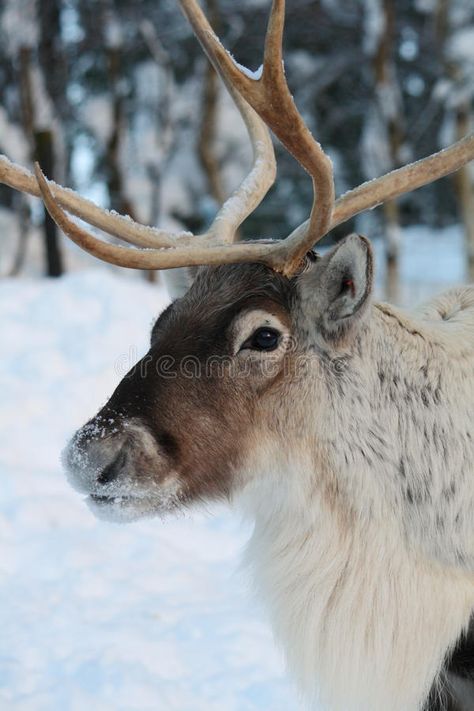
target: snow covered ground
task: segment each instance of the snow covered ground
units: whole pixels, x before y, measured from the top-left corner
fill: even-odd
[[[58,459],[69,435],[104,402],[131,362],[145,351],[152,321],[168,300],[158,288],[100,269],[71,275],[57,281],[15,280],[0,282],[0,707],[1,711],[145,711],[248,711],[259,709],[285,710],[298,708],[267,627],[238,572],[239,554],[249,533],[223,508],[213,516],[202,513],[163,522],[155,520],[125,527],[98,522],[66,482]]]
[[[298,711],[301,707],[287,679],[263,614],[246,587],[244,577],[238,572],[240,551],[250,533],[231,512],[221,507],[212,513],[196,512],[194,516],[122,526],[96,522],[77,494],[66,484],[59,461],[60,452],[70,434],[105,401],[122,375],[145,350],[152,321],[168,300],[164,292],[135,278],[101,268],[74,273],[56,281],[16,279],[0,281],[0,711]],[[464,278],[460,233],[452,228],[429,238],[429,232],[419,229],[405,233],[402,265],[405,280],[401,299],[408,303]]]

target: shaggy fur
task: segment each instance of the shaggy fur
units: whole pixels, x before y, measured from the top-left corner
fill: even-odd
[[[474,667],[472,632],[467,630],[474,605],[474,449],[472,426],[474,414],[474,288],[453,289],[410,314],[385,304],[372,304],[372,255],[368,241],[352,235],[323,258],[310,260],[306,272],[291,282],[255,264],[201,270],[190,290],[161,316],[153,330],[150,363],[169,353],[175,360],[190,354],[202,365],[214,354],[228,358],[232,368],[218,377],[166,379],[156,374],[128,374],[100,415],[74,437],[66,458],[71,480],[103,510],[126,509],[132,517],[163,511],[172,491],[173,506],[226,495],[255,523],[246,558],[300,691],[310,705],[320,701],[328,711],[463,711],[474,706],[470,675]],[[245,346],[257,327],[276,327],[282,334],[277,350],[266,355]],[[103,425],[120,413],[120,424],[113,430]],[[89,433],[100,422],[100,438]]]
[[[421,707],[446,657],[467,624],[474,604],[474,507],[472,426],[474,411],[474,289],[465,288],[450,291],[409,316],[387,305],[372,306],[357,337],[340,348],[325,342],[327,361],[343,358],[341,369],[321,371],[321,352],[315,361],[313,377],[308,373],[299,417],[294,415],[295,430],[271,428],[264,448],[256,441],[252,477],[241,498],[241,504],[256,523],[247,556],[263,596],[269,604],[274,628],[284,648],[291,668],[306,696],[322,699],[332,711],[414,711]],[[321,349],[320,332],[306,336],[317,352]],[[309,414],[307,402],[319,403]]]

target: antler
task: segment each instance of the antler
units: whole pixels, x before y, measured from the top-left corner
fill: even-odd
[[[68,190],[47,182],[37,165],[35,177],[0,156],[0,181],[34,195],[41,194],[48,210],[61,229],[75,242],[100,259],[122,266],[143,269],[165,269],[180,266],[241,262],[261,262],[290,277],[299,271],[305,253],[333,227],[361,212],[455,171],[474,157],[474,135],[468,136],[444,150],[360,186],[344,195],[335,202],[331,162],[306,126],[294,103],[285,79],[282,58],[282,43],[284,19],[284,0],[274,0],[266,34],[263,67],[254,75],[238,65],[215,36],[196,0],[180,0],[181,5],[206,53],[227,86],[246,124],[253,148],[254,158],[250,172],[221,208],[208,231],[196,237],[188,233],[173,234],[167,231],[149,228],[101,209]],[[283,241],[232,243],[239,226],[261,201],[275,179],[275,160],[267,125],[309,174],[313,182],[314,198],[310,217]],[[68,217],[63,208],[93,225],[130,243],[147,249],[132,249],[104,242],[81,228]]]
[[[257,75],[252,76],[239,67],[209,27],[205,16],[194,0],[180,0],[182,8],[210,60],[220,73],[228,87],[235,87],[271,129],[289,151],[312,177],[314,194],[313,204],[307,228],[303,237],[285,256],[284,272],[294,274],[306,252],[329,230],[334,203],[334,189],[332,164],[305,124],[295,105],[286,81],[283,64],[282,51],[285,5],[285,0],[273,0],[272,8],[266,34],[263,64]]]
[[[66,234],[80,246],[99,258],[121,266],[144,269],[157,269],[218,262],[214,244],[218,242],[220,246],[228,246],[229,253],[224,261],[235,262],[247,256],[249,245],[230,245],[239,226],[259,204],[275,180],[276,166],[273,146],[267,127],[255,112],[231,86],[232,97],[245,123],[253,149],[253,159],[251,169],[240,185],[222,205],[209,229],[199,237],[199,241],[189,232],[174,233],[142,225],[128,218],[98,207],[70,190],[53,183],[49,184],[38,179],[38,167],[35,168],[36,177],[26,170],[12,163],[4,156],[0,155],[0,181],[15,189],[37,196],[42,197],[52,217]],[[133,245],[158,250],[169,249],[170,253],[165,256],[162,264],[148,252],[141,253],[102,242],[80,228],[66,216],[62,207],[90,224]],[[260,260],[265,251],[259,245],[255,252],[256,262]],[[209,255],[212,262],[207,262],[207,252],[211,248]],[[129,254],[133,265],[126,262]]]

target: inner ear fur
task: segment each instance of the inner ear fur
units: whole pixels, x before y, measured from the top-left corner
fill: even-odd
[[[373,251],[367,238],[352,233],[315,263],[314,267],[300,278],[300,287],[303,306],[309,318],[315,321],[318,330],[322,337],[328,340],[338,340],[355,331],[367,310],[373,290]]]

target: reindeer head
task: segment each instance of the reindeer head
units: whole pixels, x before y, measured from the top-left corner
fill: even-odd
[[[266,37],[262,71],[253,76],[239,67],[219,42],[195,0],[179,1],[206,53],[225,82],[248,129],[254,152],[253,167],[232,196],[225,202],[208,231],[197,237],[148,228],[99,209],[70,191],[48,183],[37,165],[36,178],[0,156],[0,182],[41,197],[54,220],[71,239],[100,259],[129,268],[162,269],[184,266],[202,266],[188,293],[160,316],[153,330],[149,352],[123,380],[103,410],[76,434],[67,452],[66,463],[73,484],[90,495],[92,503],[99,513],[117,509],[125,519],[147,514],[202,497],[227,495],[245,478],[258,442],[279,438],[282,449],[290,437],[289,428],[305,430],[305,417],[298,417],[299,401],[307,396],[303,382],[308,383],[308,368],[319,368],[331,358],[332,349],[346,347],[370,311],[366,307],[371,292],[372,258],[367,241],[352,236],[321,260],[307,251],[334,226],[365,210],[454,171],[474,156],[474,136],[468,136],[444,151],[356,188],[334,202],[332,163],[309,132],[297,110],[285,80],[282,58],[284,0],[274,0]],[[262,199],[275,179],[275,159],[271,140],[268,126],[311,176],[315,193],[310,218],[284,240],[234,242],[238,227]],[[102,241],[73,222],[65,213],[64,208],[91,224],[142,249],[132,249]]]
[[[76,434],[65,453],[65,462],[72,485],[89,495],[89,502],[97,515],[127,520],[158,513],[201,499],[228,497],[258,471],[255,461],[261,458],[261,444],[271,442],[274,456],[287,449],[294,429],[298,439],[304,436],[305,424],[294,404],[305,400],[308,375],[323,378],[330,359],[349,347],[365,314],[371,289],[372,259],[368,242],[354,234],[321,259],[309,253],[304,275],[288,279],[259,264],[201,268],[187,294],[173,302],[158,318],[152,330],[149,352],[124,378],[104,408]],[[311,435],[313,423],[306,428]]]

